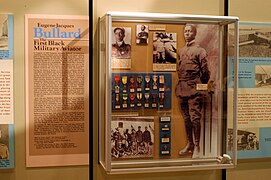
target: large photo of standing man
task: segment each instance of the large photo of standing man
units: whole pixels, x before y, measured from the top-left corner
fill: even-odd
[[[214,80],[210,78],[211,74],[209,63],[208,54],[205,48],[203,48],[200,44],[196,43],[197,30],[197,26],[193,24],[186,24],[184,27],[184,35],[185,45],[177,51],[178,61],[177,66],[178,82],[176,86],[176,95],[179,100],[179,106],[181,114],[184,120],[187,141],[186,146],[179,151],[179,155],[192,155],[192,158],[199,158],[201,154],[200,142],[202,138],[201,135],[202,125],[206,120],[206,95],[209,95],[207,90],[199,90],[197,87],[198,84],[204,84],[213,85]],[[209,107],[209,112],[214,110]],[[209,131],[212,131],[212,128],[209,128]],[[204,40],[208,42],[208,38]],[[211,112],[209,116],[213,116]],[[201,143],[205,146],[205,142]]]

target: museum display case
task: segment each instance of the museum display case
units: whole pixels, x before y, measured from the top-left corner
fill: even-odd
[[[99,147],[99,162],[104,168],[107,173],[114,174],[153,172],[162,172],[192,170],[219,169],[234,168],[237,162],[237,145],[236,141],[237,133],[237,110],[238,56],[238,17],[151,13],[113,12],[109,12],[99,19],[99,95]],[[231,152],[227,154],[229,148]]]

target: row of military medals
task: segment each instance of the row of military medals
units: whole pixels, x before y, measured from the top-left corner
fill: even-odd
[[[129,78],[129,88],[128,88],[130,93],[128,97],[127,87],[128,77],[126,76],[122,76],[121,81],[123,85],[123,89],[121,93],[120,90],[120,76],[116,76],[114,77],[115,87],[114,86],[115,94],[115,109],[120,109],[121,107],[120,98],[124,99],[123,100],[122,107],[124,109],[128,108],[128,104],[127,101],[129,97],[130,101],[130,108],[134,108],[135,106],[149,108],[150,96],[152,96],[151,101],[151,107],[153,108],[157,108],[157,93],[150,93],[151,88],[150,85],[151,80],[151,76],[147,75],[146,75],[144,79],[145,81],[145,86],[144,101],[142,105],[142,100],[143,96],[142,89],[143,76],[137,76],[136,81],[136,83],[134,75]],[[159,78],[159,107],[162,108],[164,107],[164,75],[160,75]],[[157,84],[158,76],[153,74],[152,79],[152,89],[154,90],[158,90],[158,86]]]

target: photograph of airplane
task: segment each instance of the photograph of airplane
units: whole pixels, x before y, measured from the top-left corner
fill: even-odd
[[[271,23],[269,26],[266,24],[256,24],[258,23],[244,24],[240,23],[239,32],[239,56],[242,57],[271,57]],[[233,37],[233,29],[230,29],[229,32],[230,36],[229,37],[229,42],[234,42],[232,41]],[[231,45],[232,49],[235,45]]]

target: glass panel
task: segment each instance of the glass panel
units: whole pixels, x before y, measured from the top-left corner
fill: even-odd
[[[100,161],[105,167],[106,165],[106,156],[107,158],[106,151],[106,139],[107,141],[106,134],[106,115],[105,111],[106,109],[106,102],[105,98],[106,96],[106,86],[105,79],[107,76],[106,64],[107,60],[106,56],[108,51],[106,45],[107,41],[107,37],[106,33],[107,31],[107,24],[105,16],[100,22],[99,25],[100,25],[99,30],[99,39],[100,37],[99,46],[99,68],[100,66],[99,73],[99,123],[99,153]]]

